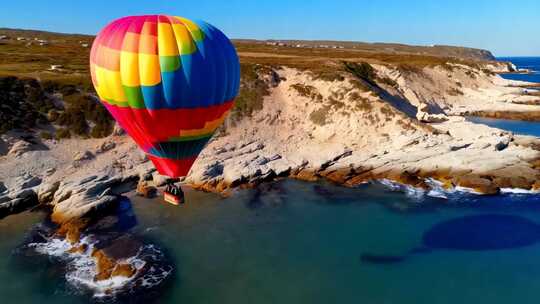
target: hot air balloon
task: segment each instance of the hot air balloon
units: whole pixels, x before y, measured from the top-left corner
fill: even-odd
[[[220,31],[211,25],[202,21],[193,21],[181,17],[162,15],[146,15],[120,18],[107,25],[97,36],[92,46],[90,57],[90,68],[93,83],[100,100],[119,124],[148,156],[160,174],[175,178],[187,175],[192,165],[215,131],[225,119],[233,104],[239,88],[240,69],[238,56],[230,40]]]

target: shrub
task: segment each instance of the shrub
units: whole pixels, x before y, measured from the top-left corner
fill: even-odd
[[[261,77],[266,74],[272,77],[274,72],[268,67],[255,64],[241,64],[241,80],[239,93],[235,101],[235,104],[231,115],[234,120],[238,120],[245,116],[251,116],[253,112],[257,111],[263,108],[263,98],[269,94],[269,84]]]
[[[327,116],[330,109],[330,106],[326,105],[312,112],[309,116],[310,120],[314,123],[321,126],[325,125],[328,121],[327,120]]]
[[[456,88],[452,88],[447,91],[447,93],[451,96],[455,96],[464,95],[464,93],[460,90]]]
[[[93,127],[90,133],[90,136],[96,138],[100,138],[108,136],[112,133],[112,124],[109,125],[105,124],[98,124]]]
[[[388,77],[382,77],[377,79],[382,83],[392,87],[397,88],[399,86],[397,82],[392,79]]]
[[[50,132],[46,131],[42,131],[41,133],[40,131],[40,136],[42,139],[49,140],[53,138],[52,134]]]
[[[349,72],[358,78],[359,78],[365,81],[370,84],[375,85],[375,82],[376,74],[373,68],[369,63],[363,62],[358,63],[352,62],[344,62],[345,68],[345,70]]]
[[[71,137],[71,133],[70,133],[69,129],[65,128],[61,128],[57,130],[56,131],[56,139],[70,138]]]

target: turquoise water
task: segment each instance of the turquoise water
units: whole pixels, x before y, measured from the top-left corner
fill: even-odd
[[[496,59],[503,61],[509,61],[516,65],[519,69],[529,69],[533,73],[527,74],[510,73],[508,74],[501,74],[502,77],[507,79],[524,81],[540,83],[540,57],[502,57]]]
[[[359,257],[365,252],[389,255],[401,255],[420,245],[423,233],[441,221],[472,214],[513,214],[540,223],[540,198],[536,196],[505,195],[496,197],[480,197],[472,195],[450,194],[448,200],[394,192],[379,184],[364,185],[357,189],[349,189],[324,183],[318,184],[288,180],[262,186],[258,189],[242,190],[225,200],[214,194],[186,190],[187,205],[177,207],[163,203],[156,199],[133,198],[133,208],[138,224],[131,232],[161,247],[176,267],[167,284],[156,296],[156,303],[450,303],[537,303],[540,284],[540,243],[517,249],[489,251],[459,251],[439,250],[410,256],[400,263],[380,265],[362,262]],[[0,221],[0,282],[0,303],[10,303],[17,297],[17,303],[83,303],[96,300],[80,295],[65,286],[62,269],[50,261],[30,261],[13,253],[13,249],[22,241],[32,225],[42,220],[43,214],[26,213]],[[138,303],[133,297],[126,302]]]
[[[500,119],[487,118],[477,117],[468,117],[467,120],[477,123],[485,124],[491,127],[499,128],[505,130],[511,131],[517,134],[530,135],[540,137],[540,122],[529,122],[516,120]]]

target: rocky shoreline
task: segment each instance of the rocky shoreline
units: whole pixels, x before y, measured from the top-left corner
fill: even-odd
[[[308,181],[324,179],[350,188],[376,180],[386,180],[428,191],[439,188],[491,195],[511,189],[532,193],[540,191],[540,138],[519,135],[467,121],[464,117],[468,115],[536,121],[540,120],[540,106],[516,101],[530,101],[539,97],[526,95],[517,86],[525,83],[505,80],[486,69],[502,69],[499,65],[475,66],[456,65],[428,67],[413,71],[390,65],[373,64],[369,79],[358,71],[361,66],[349,65],[350,71],[332,79],[321,78],[313,72],[285,67],[256,67],[254,77],[257,84],[266,87],[261,106],[244,117],[233,115],[209,143],[181,184],[200,190],[232,195],[235,190],[283,178],[291,178]],[[0,138],[0,172],[4,172],[0,185],[0,218],[36,207],[48,208],[54,228],[47,238],[61,242],[65,252],[90,259],[95,270],[90,282],[108,284],[119,278],[132,279],[144,274],[145,269],[132,258],[145,244],[125,233],[115,234],[114,241],[88,243],[89,237],[100,233],[96,226],[114,226],[114,221],[97,224],[123,205],[121,194],[134,190],[141,181],[160,190],[167,178],[158,174],[146,157],[121,130],[117,129],[112,136],[101,139],[84,139],[44,140],[22,132],[8,132]],[[110,247],[117,243],[134,245],[128,256],[118,256]]]
[[[523,83],[504,80],[498,76],[466,67],[455,67],[450,71],[436,67],[413,73],[407,73],[391,67],[373,65],[379,79],[391,79],[372,84],[363,79],[347,77],[340,81],[318,79],[308,72],[287,68],[261,70],[257,77],[270,87],[263,108],[246,119],[231,121],[216,135],[201,155],[184,183],[196,189],[229,195],[234,188],[253,186],[279,178],[292,178],[311,181],[323,178],[351,188],[374,179],[387,179],[421,188],[427,188],[426,179],[438,180],[448,187],[465,187],[486,194],[495,194],[502,188],[518,188],[537,191],[538,165],[540,141],[532,137],[521,136],[468,122],[462,117],[467,115],[535,121],[539,119],[540,106],[515,104],[507,101],[522,98],[523,93],[512,86]],[[139,179],[149,180],[160,187],[167,178],[158,175],[146,158],[119,129],[111,138],[86,140],[71,139],[60,142],[53,140],[42,141],[27,134],[9,133],[2,137],[3,154],[0,169],[8,173],[1,185],[5,191],[0,197],[0,217],[38,206],[51,207],[53,221],[62,223],[98,212],[116,201],[119,194],[134,189]],[[456,86],[461,88],[461,94],[449,94]],[[435,88],[421,83],[437,83]],[[493,160],[489,164],[478,156]]]

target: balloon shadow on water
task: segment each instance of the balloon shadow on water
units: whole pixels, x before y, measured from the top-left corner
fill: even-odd
[[[385,255],[369,253],[363,253],[360,257],[361,262],[376,264],[392,264],[402,262],[413,255],[424,254],[436,250],[486,251],[493,250],[515,249],[533,245],[540,241],[540,225],[522,216],[501,214],[482,214],[459,217],[438,223],[433,226],[422,235],[422,243],[419,247],[411,249],[409,252],[403,255]]]

